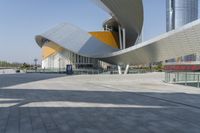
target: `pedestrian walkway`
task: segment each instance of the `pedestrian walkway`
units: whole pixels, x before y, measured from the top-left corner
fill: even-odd
[[[196,88],[168,84],[161,82],[165,75],[162,73],[150,73],[148,74],[122,75],[115,75],[69,76],[65,76],[38,74],[26,74],[10,77],[6,77],[7,80],[5,86],[1,81],[0,94],[0,133],[135,133],[173,133],[200,133],[200,89]],[[30,79],[23,82],[19,79]],[[1,75],[0,79],[3,79],[5,75]]]

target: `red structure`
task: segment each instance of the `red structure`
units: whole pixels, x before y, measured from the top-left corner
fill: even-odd
[[[164,66],[164,70],[167,71],[185,71],[189,72],[194,71],[200,71],[200,64],[194,64],[188,65],[189,64],[185,65],[168,65]]]

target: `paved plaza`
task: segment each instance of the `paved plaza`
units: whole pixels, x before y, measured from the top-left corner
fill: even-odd
[[[163,83],[164,75],[163,73],[150,73],[148,74],[122,75],[93,75],[71,76],[51,74],[22,74],[0,75],[0,133],[200,133],[200,89],[196,88],[167,84]]]

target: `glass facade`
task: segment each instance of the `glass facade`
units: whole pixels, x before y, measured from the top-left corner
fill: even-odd
[[[197,19],[198,19],[198,0],[166,0],[166,20],[167,24],[166,29],[168,31],[175,29],[193,21]]]
[[[65,49],[49,56],[48,57],[48,58],[42,60],[42,68],[45,69],[54,70],[59,69],[64,70],[66,69],[66,65],[72,65],[73,69],[107,69],[108,66],[110,66],[110,64],[104,62],[97,59],[83,56],[78,55],[70,51]]]
[[[190,54],[192,55],[188,55],[184,56],[184,62],[186,62],[197,61],[197,57],[196,54]]]

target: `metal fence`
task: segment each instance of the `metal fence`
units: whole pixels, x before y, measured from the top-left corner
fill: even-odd
[[[166,72],[165,75],[165,82],[170,83],[179,84],[189,86],[198,87],[199,89],[200,85],[200,72]]]
[[[66,70],[64,69],[39,69],[35,70],[26,70],[27,73],[66,73]],[[99,74],[100,72],[100,70],[86,69],[73,69],[73,73],[74,75],[89,74]]]
[[[110,69],[106,70],[100,69],[73,69],[73,75],[80,75],[95,74],[119,74],[117,69]],[[66,69],[65,68],[61,68],[59,69],[45,69],[29,70],[25,70],[25,72],[30,73],[66,73]],[[143,73],[152,72],[151,70],[141,69],[130,69],[128,72],[128,74],[132,74]],[[122,70],[122,72],[123,74],[125,70]]]

